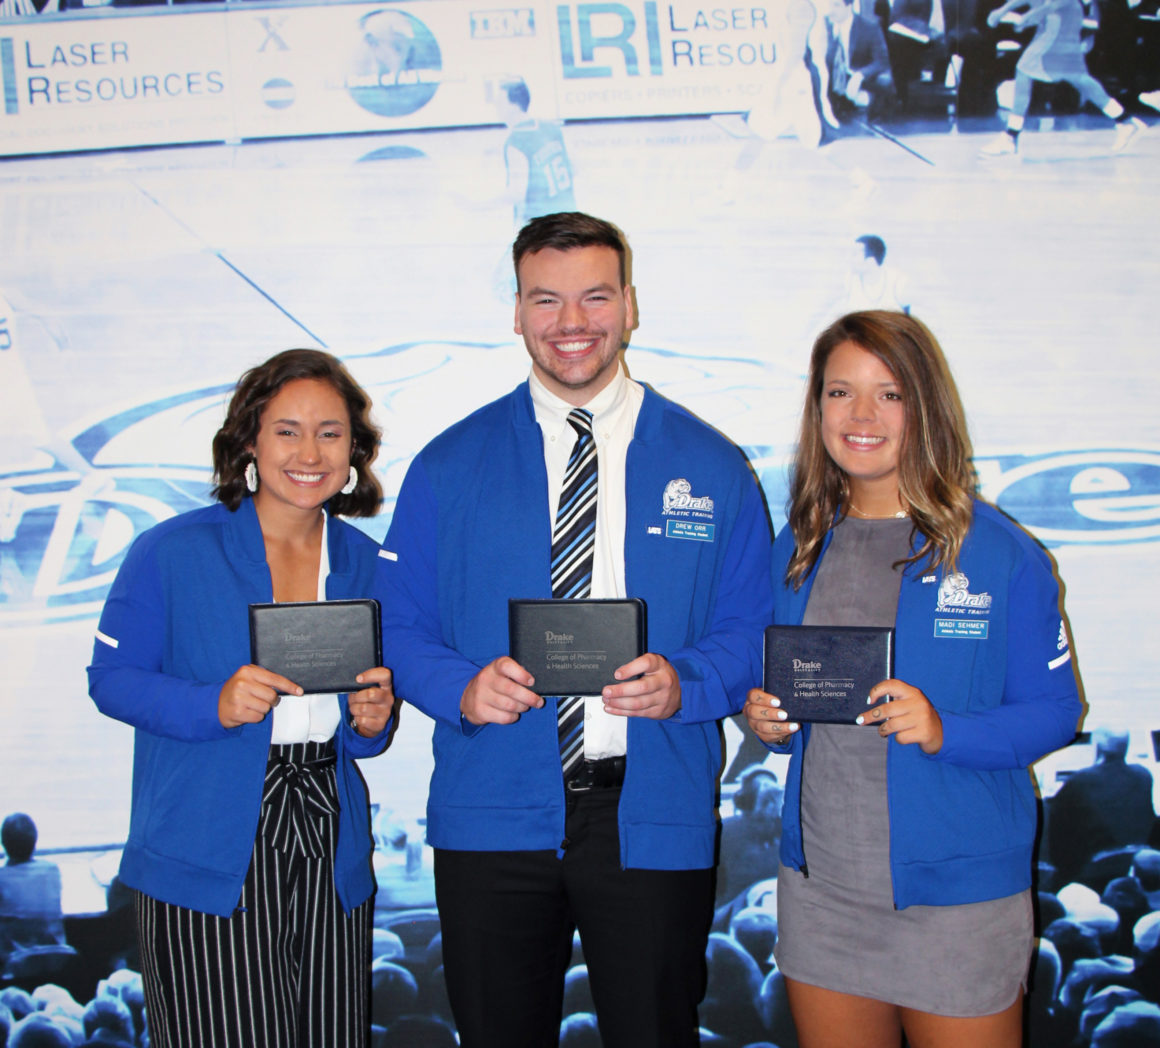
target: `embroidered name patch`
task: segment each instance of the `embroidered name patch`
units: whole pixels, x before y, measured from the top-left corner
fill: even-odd
[[[685,478],[674,478],[666,484],[662,497],[662,515],[665,519],[665,537],[704,542],[713,542],[715,537],[714,510],[714,500],[710,496],[694,494],[691,482]]]
[[[971,593],[969,578],[962,571],[948,575],[940,584],[937,596],[934,623],[934,637],[983,640],[988,638],[989,620],[993,599],[989,593]]]

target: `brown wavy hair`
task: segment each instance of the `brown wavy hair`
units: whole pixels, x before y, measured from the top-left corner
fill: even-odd
[[[813,346],[797,450],[792,469],[788,522],[795,539],[795,551],[786,568],[786,582],[799,589],[817,562],[827,530],[846,516],[848,503],[848,477],[831,459],[822,443],[821,402],[826,364],[833,349],[849,341],[877,357],[889,370],[900,388],[906,419],[899,454],[899,495],[923,543],[904,565],[926,560],[931,570],[942,565],[953,571],[971,522],[977,482],[971,462],[971,447],[962,405],[942,351],[932,332],[920,321],[904,313],[878,310],[852,313],[838,319],[819,335]]]
[[[244,470],[253,457],[250,450],[257,438],[262,413],[266,406],[288,382],[300,379],[313,379],[328,382],[345,401],[350,418],[352,443],[350,463],[358,470],[358,483],[351,494],[336,493],[327,503],[329,513],[350,517],[368,517],[377,514],[382,500],[382,489],[371,467],[380,447],[381,431],[370,419],[371,400],[338,359],[327,353],[312,349],[292,349],[281,352],[243,374],[230,400],[225,420],[213,439],[214,486],[211,494],[231,510],[236,510],[250,494],[245,485]]]

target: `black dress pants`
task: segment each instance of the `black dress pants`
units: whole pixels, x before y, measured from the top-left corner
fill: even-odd
[[[573,933],[578,929],[604,1048],[684,1048],[698,1044],[697,1005],[705,990],[705,949],[712,916],[713,870],[659,871],[621,868],[617,813],[619,788],[568,795],[566,821],[567,847],[561,859],[555,851],[493,852],[437,850],[435,857],[436,890],[442,928],[444,968],[449,995],[463,1048],[555,1048],[559,1040],[564,976],[571,960]]]

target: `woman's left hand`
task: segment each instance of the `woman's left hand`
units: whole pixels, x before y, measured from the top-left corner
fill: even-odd
[[[356,681],[370,686],[348,695],[348,707],[354,729],[363,737],[372,737],[382,732],[390,719],[395,702],[392,683],[392,671],[385,667],[376,667],[359,674]]]
[[[877,725],[880,736],[887,737],[893,735],[899,744],[918,744],[924,754],[933,755],[941,749],[943,738],[942,721],[937,711],[922,691],[898,679],[887,679],[875,685],[869,692],[869,700],[880,703],[857,718],[857,724]],[[882,701],[888,696],[892,701]]]

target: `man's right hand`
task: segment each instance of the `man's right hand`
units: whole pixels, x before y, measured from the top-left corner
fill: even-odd
[[[464,718],[474,725],[515,723],[524,712],[531,708],[542,708],[545,699],[530,690],[534,682],[533,676],[510,656],[501,656],[480,670],[466,687],[460,702],[460,710]]]

